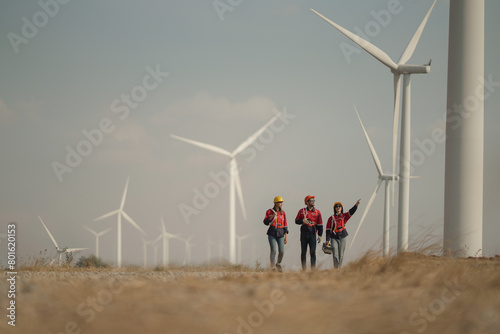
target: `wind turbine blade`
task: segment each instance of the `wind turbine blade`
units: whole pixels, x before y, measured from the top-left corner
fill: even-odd
[[[124,205],[126,198],[128,188],[130,177],[129,175],[127,178],[127,179],[122,198],[120,206],[120,210],[123,210]]]
[[[90,232],[96,236],[98,236],[97,232],[93,231],[93,230],[86,226],[83,227],[88,230]]]
[[[112,228],[109,228],[99,233],[98,234],[99,237],[103,235],[112,230]]]
[[[311,10],[320,17],[338,30],[378,60],[393,70],[397,70],[398,66],[386,53],[377,47],[366,40],[344,28],[312,9]]]
[[[163,235],[167,234],[164,221],[163,217],[161,217],[161,224],[162,230],[162,234],[165,234]]]
[[[349,249],[351,248],[358,233],[370,208],[374,200],[382,182],[382,179],[379,179],[377,183],[376,187],[369,201],[365,210],[358,226],[355,233],[353,238],[349,247]]]
[[[217,147],[216,146],[200,142],[188,139],[174,135],[171,134],[170,137],[197,146],[214,152],[225,155],[231,157],[231,153],[221,148]]]
[[[235,179],[235,186],[237,194],[242,210],[245,221],[247,218],[244,202],[243,197],[241,184],[238,169],[237,171],[237,167],[234,175]]]
[[[122,211],[122,214],[126,220],[127,220],[137,229],[145,236],[146,236],[146,232],[134,221],[128,215],[125,211]]]
[[[435,0],[426,15],[415,33],[413,37],[407,46],[405,50],[401,56],[398,62],[398,64],[406,64],[406,63],[411,57],[418,43],[429,17],[437,1],[438,0]]]
[[[232,156],[235,156],[244,150],[254,142],[280,115],[281,117],[281,113],[280,113],[276,115],[269,121],[257,131],[249,137],[242,143],[233,151]]]
[[[64,252],[73,252],[85,250],[89,249],[87,248],[67,248],[69,249],[65,249]]]
[[[52,235],[40,216],[38,216],[39,219],[45,228],[54,245],[56,248],[57,249],[59,248],[55,239]]]
[[[396,165],[397,147],[397,143],[398,135],[397,133],[399,125],[400,90],[400,81],[401,77],[400,74],[394,74],[394,113],[393,118],[394,116],[393,127],[393,150],[392,173],[392,205],[394,206],[395,174]]]
[[[102,220],[118,213],[119,213],[120,210],[118,209],[119,210],[115,210],[101,216],[97,218],[93,219],[93,223],[94,222],[101,220]]]
[[[361,126],[372,155],[375,165],[379,174],[379,176],[383,176],[383,172],[381,164],[378,156],[367,133],[357,110],[356,106],[354,106],[354,108]]]

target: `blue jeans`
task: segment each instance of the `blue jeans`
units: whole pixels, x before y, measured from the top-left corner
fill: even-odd
[[[274,267],[276,264],[275,260],[276,254],[276,249],[278,246],[278,261],[276,261],[280,264],[282,260],[284,253],[284,241],[285,237],[277,237],[268,235],[268,239],[270,246],[270,257],[271,267]]]
[[[341,268],[343,260],[346,243],[346,238],[335,239],[333,238],[332,237],[331,241],[333,249],[333,260],[334,268],[339,269],[337,268]]]
[[[314,234],[301,234],[300,238],[301,244],[301,257],[302,269],[305,270],[306,268],[306,259],[307,247],[309,244],[311,263],[311,268],[315,268],[316,264],[316,235]]]

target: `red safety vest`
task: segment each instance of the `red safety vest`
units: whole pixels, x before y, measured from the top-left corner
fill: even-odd
[[[272,209],[269,209],[266,213],[266,218],[273,214],[275,215],[274,219],[270,225],[276,228],[283,228],[287,227],[286,216],[285,212],[283,210],[276,212]]]
[[[346,222],[350,219],[351,215],[347,212],[340,215],[333,215],[331,216],[327,225],[327,229],[330,229],[332,232],[337,233],[341,232],[346,229],[345,226]]]

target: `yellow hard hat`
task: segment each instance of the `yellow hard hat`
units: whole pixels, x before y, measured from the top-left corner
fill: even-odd
[[[283,198],[280,196],[276,196],[274,199],[274,203],[281,202],[283,202]]]

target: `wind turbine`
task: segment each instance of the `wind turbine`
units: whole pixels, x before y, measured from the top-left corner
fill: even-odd
[[[368,202],[365,210],[349,247],[351,248],[353,243],[374,200],[383,181],[385,181],[385,193],[384,212],[383,235],[383,255],[387,257],[389,254],[389,241],[390,219],[390,193],[389,184],[393,179],[393,175],[389,174],[384,174],[379,158],[362,122],[356,107],[354,107],[357,116],[363,131],[379,176],[378,177],[378,181],[374,191]],[[394,179],[399,180],[398,175]]]
[[[105,234],[111,230],[113,229],[111,228],[109,228],[103,231],[98,233],[89,228],[90,227],[84,226],[88,231],[95,235],[96,239],[96,257],[99,258],[99,237]]]
[[[191,248],[194,247],[191,243],[193,236],[190,236],[190,237],[186,239],[182,239],[185,243],[185,260],[183,265],[186,265],[191,263]]]
[[[409,201],[410,157],[410,97],[411,91],[410,78],[411,74],[425,74],[430,72],[431,60],[428,64],[422,65],[408,65],[407,62],[411,57],[417,45],[431,12],[438,0],[435,0],[406,48],[396,64],[385,52],[366,40],[335,23],[319,13],[312,9],[311,10],[316,14],[338,30],[390,69],[394,77],[394,112],[393,135],[393,182],[396,178],[395,171],[397,144],[397,134],[399,118],[400,88],[401,75],[403,75],[402,114],[400,153],[398,213],[398,253],[407,250],[408,246]]]
[[[174,238],[179,239],[181,238],[177,235],[172,234],[166,232],[165,224],[162,216],[161,219],[161,225],[162,233],[160,236],[163,240],[163,266],[165,267],[169,265],[169,245],[168,240]]]
[[[116,214],[118,218],[117,237],[117,267],[121,267],[122,260],[121,256],[122,242],[121,238],[122,236],[121,230],[122,224],[122,216],[133,226],[140,232],[145,236],[146,234],[143,229],[138,226],[123,209],[125,203],[129,181],[131,177],[127,177],[127,179],[124,191],[119,209],[112,211],[92,220],[95,222],[107,218]]]
[[[215,243],[211,240],[211,236],[209,234],[207,242],[207,264],[210,264],[211,262],[211,247],[215,245]]]
[[[222,264],[223,260],[223,251],[225,247],[223,243],[222,239],[221,237],[218,247],[218,249],[219,263]]]
[[[61,258],[63,253],[68,253],[75,252],[88,249],[89,248],[60,248],[57,243],[55,239],[52,235],[40,216],[38,216],[39,219],[43,225],[52,241],[55,247],[58,254],[58,264],[61,265]]]
[[[157,266],[158,264],[157,258],[158,256],[158,252],[159,242],[161,239],[161,235],[156,238],[156,239],[152,241],[154,250],[154,265]]]
[[[150,244],[152,244],[156,241],[146,241],[142,235],[141,238],[143,242],[143,264],[145,269],[147,266],[147,246]],[[157,241],[160,239],[158,238],[155,240]]]
[[[252,235],[250,234],[245,235],[243,236],[239,236],[237,233],[236,235],[238,246],[238,263],[241,264],[242,258],[242,241],[246,239]]]
[[[212,151],[226,156],[230,158],[230,178],[229,201],[229,260],[232,264],[236,264],[236,250],[235,237],[236,233],[235,206],[235,191],[236,189],[245,220],[246,218],[246,213],[243,198],[238,168],[236,160],[236,156],[248,147],[282,114],[279,113],[275,116],[262,127],[243,142],[232,152],[226,150],[212,145],[188,139],[171,134],[170,136],[175,139]]]

